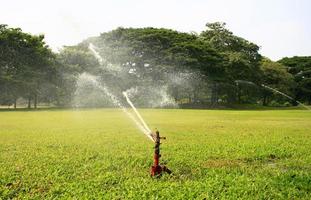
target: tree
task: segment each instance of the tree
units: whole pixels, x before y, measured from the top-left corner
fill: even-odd
[[[261,61],[261,65],[260,68],[262,72],[262,83],[272,88],[277,88],[275,89],[279,90],[288,95],[291,95],[292,92],[295,84],[294,85],[294,80],[293,76],[289,73],[287,71],[285,66],[279,63],[275,62],[272,61],[267,58],[265,58]],[[267,89],[263,88],[262,92],[263,96],[262,102],[264,106],[268,105],[273,95],[272,91]],[[281,99],[282,97],[281,96],[277,94],[278,95],[273,98],[277,98]]]
[[[0,82],[2,82],[0,90],[10,99],[10,102],[14,102],[16,108],[16,101],[18,97],[24,97],[28,98],[28,106],[30,109],[30,105],[32,98],[34,101],[34,107],[37,108],[38,96],[40,92],[40,86],[44,83],[48,82],[52,77],[54,69],[53,63],[54,59],[54,55],[45,43],[43,35],[34,36],[23,32],[18,28],[9,28],[5,25],[0,25],[0,70],[1,68],[0,77]]]
[[[100,37],[96,38],[91,38],[83,43],[85,47],[92,43],[95,45],[103,58],[103,63],[105,70],[102,71],[101,75],[106,81],[106,83],[113,83],[113,88],[119,87],[119,90],[125,90],[135,86],[143,85],[146,86],[167,84],[170,80],[171,74],[186,73],[193,73],[204,76],[205,80],[210,79],[217,79],[224,72],[221,66],[222,58],[209,44],[203,41],[196,34],[183,33],[168,29],[144,28],[120,28],[106,33],[102,33]],[[169,90],[173,94],[177,94],[176,87],[171,83]],[[195,93],[198,93],[199,90],[206,90],[206,87],[203,88],[197,87]]]
[[[225,72],[221,81],[228,83],[224,85],[230,90],[224,92],[230,95],[230,91],[232,91],[232,87],[228,87],[228,84],[235,85],[235,80],[245,80],[254,82],[258,83],[260,79],[260,72],[259,67],[261,56],[258,51],[259,51],[259,47],[255,44],[235,35],[225,27],[226,23],[215,22],[217,23],[206,23],[207,30],[202,32],[200,35],[201,39],[206,42],[214,48],[223,56],[224,60],[223,65]],[[242,92],[237,88],[237,98],[240,103]],[[214,82],[213,93],[218,93],[217,82]],[[228,101],[231,101],[235,98],[228,96]]]
[[[58,67],[56,72],[57,78],[54,84],[56,87],[54,91],[54,100],[57,106],[67,106],[71,104],[73,99],[74,94],[76,90],[76,85],[77,79],[80,74],[84,72],[94,73],[95,74],[99,73],[99,63],[90,51],[89,51],[87,46],[81,44],[76,46],[65,46],[59,53],[57,57],[57,65]]]
[[[145,28],[135,29],[131,28],[127,29],[123,28],[119,28],[107,33],[103,33],[98,39],[93,42],[101,49],[101,53],[107,62],[114,64],[131,64],[135,63],[135,68],[140,68],[142,72],[146,72],[144,64],[149,64],[148,71],[150,72],[154,70],[162,71],[174,71],[179,66],[178,70],[189,69],[202,69],[202,65],[206,73],[214,73],[216,66],[214,65],[221,57],[209,46],[205,43],[199,40],[196,35],[186,33],[182,33],[168,29]],[[208,67],[211,70],[207,70]]]
[[[68,106],[76,93],[78,76],[85,72],[96,75],[114,94],[121,95],[123,91],[137,87],[143,88],[144,96],[153,99],[152,95],[145,90],[157,93],[163,88],[177,101],[192,104],[211,102],[211,105],[215,105],[219,102],[230,103],[257,103],[262,99],[264,105],[268,104],[273,99],[283,103],[284,99],[266,90],[257,90],[262,83],[281,90],[289,94],[294,91],[292,73],[298,86],[294,93],[296,98],[303,101],[311,101],[310,57],[303,57],[285,58],[277,63],[263,57],[258,53],[259,47],[255,44],[234,34],[226,28],[225,23],[207,23],[207,29],[199,34],[178,32],[170,29],[158,28],[118,28],[109,32],[102,33],[99,37],[92,37],[74,46],[66,46],[58,54],[54,54],[45,43],[43,35],[30,35],[17,28],[10,28],[5,25],[0,25],[0,104],[10,105],[15,104],[17,99],[21,97],[28,99],[29,109],[33,103],[36,108],[39,101],[51,102],[59,106]],[[102,58],[98,60],[89,47],[92,42],[94,48]],[[147,105],[141,100],[141,105]]]
[[[295,57],[287,58],[287,57],[280,60],[278,62],[286,66],[289,73],[291,73],[294,77],[295,83],[296,81],[295,98],[298,100],[304,102],[308,102],[308,104],[311,104],[311,56],[304,56],[300,57],[296,56]]]

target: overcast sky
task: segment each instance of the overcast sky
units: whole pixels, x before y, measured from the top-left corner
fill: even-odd
[[[235,34],[245,38],[257,44],[261,47],[261,53],[271,59],[276,60],[286,56],[303,55],[311,55],[311,0],[190,0],[89,0],[85,1],[79,0],[1,0],[0,13],[0,24],[7,24],[11,27],[21,27],[23,31],[35,34],[45,33],[47,44],[55,50],[59,49],[64,45],[73,45],[91,36],[96,36],[103,32],[109,31],[118,27],[161,27],[174,29],[180,31],[189,32],[191,31],[200,32],[205,29],[205,23],[210,22],[221,21],[227,23],[227,27]]]

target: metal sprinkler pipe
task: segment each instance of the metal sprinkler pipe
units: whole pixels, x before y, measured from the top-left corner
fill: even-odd
[[[152,167],[151,168],[150,173],[151,177],[160,177],[162,174],[162,172],[166,172],[166,173],[170,174],[173,172],[164,165],[160,165],[159,163],[161,155],[160,152],[160,144],[161,144],[160,140],[162,139],[166,139],[166,137],[160,137],[160,134],[158,130],[157,129],[155,133],[151,133],[151,135],[153,138],[155,143],[154,150],[154,162]]]

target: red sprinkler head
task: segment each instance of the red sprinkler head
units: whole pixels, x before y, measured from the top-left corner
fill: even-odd
[[[160,153],[160,140],[162,139],[166,139],[166,137],[160,137],[160,134],[158,130],[156,130],[156,132],[151,134],[152,138],[153,137],[155,144],[154,150],[155,148],[154,155],[154,163],[152,167],[151,168],[151,175],[152,177],[156,176],[158,177],[162,175],[162,172],[167,172],[169,174],[173,173],[164,165],[159,165],[159,160],[161,156]]]

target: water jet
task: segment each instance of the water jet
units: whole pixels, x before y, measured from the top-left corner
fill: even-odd
[[[84,77],[88,80],[95,85],[103,92],[108,96],[109,96],[112,103],[122,109],[123,112],[128,115],[129,118],[133,120],[133,121],[140,130],[151,140],[155,143],[154,150],[154,162],[152,167],[151,168],[150,173],[151,177],[160,177],[164,171],[165,172],[169,174],[173,173],[164,165],[160,165],[159,162],[161,156],[160,151],[160,144],[161,144],[160,140],[162,139],[166,139],[166,137],[161,137],[159,131],[157,130],[153,134],[150,129],[142,117],[129,98],[127,93],[126,91],[122,92],[123,95],[135,114],[135,115],[128,111],[127,109],[121,102],[117,97],[117,96],[113,94],[105,84],[101,83],[99,83],[96,79],[96,77],[90,75],[84,74],[83,78]],[[101,65],[103,63],[103,59],[100,55],[96,50],[94,45],[90,42],[89,47],[90,50],[97,59]]]

